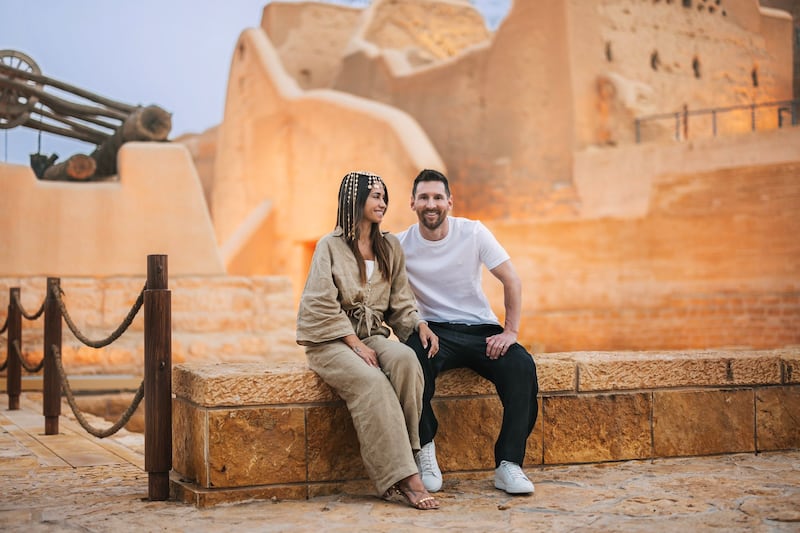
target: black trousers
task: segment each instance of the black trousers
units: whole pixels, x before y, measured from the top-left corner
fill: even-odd
[[[535,424],[538,413],[538,383],[535,364],[531,355],[518,342],[510,347],[505,355],[493,360],[486,356],[486,338],[502,332],[503,328],[498,325],[469,325],[431,322],[429,326],[439,338],[439,351],[435,357],[429,359],[417,333],[412,334],[406,342],[416,353],[422,367],[425,379],[420,427],[420,442],[422,446],[433,440],[438,428],[438,422],[430,404],[435,392],[435,380],[440,372],[451,369],[465,367],[469,368],[494,384],[503,408],[502,426],[495,445],[495,467],[505,460],[523,465],[527,439]]]

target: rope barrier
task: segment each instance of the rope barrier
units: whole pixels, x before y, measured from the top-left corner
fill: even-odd
[[[167,264],[165,255],[148,255],[147,281],[121,324],[105,339],[91,340],[78,328],[69,313],[60,284],[60,278],[48,277],[46,297],[37,312],[32,314],[25,311],[21,304],[18,287],[10,288],[13,299],[9,304],[9,314],[5,317],[0,334],[8,331],[8,350],[0,371],[8,371],[9,410],[19,409],[21,366],[29,373],[36,373],[43,369],[43,416],[46,435],[57,435],[64,395],[77,421],[83,429],[96,438],[104,438],[116,433],[127,424],[144,399],[146,386],[149,390],[145,417],[145,468],[148,473],[148,494],[150,500],[167,500],[170,494],[169,473],[172,467],[171,366],[171,323],[170,292],[167,288]],[[80,342],[95,349],[107,346],[119,338],[131,325],[138,312],[144,307],[145,344],[144,351],[145,375],[132,401],[120,418],[109,427],[104,429],[93,427],[78,406],[62,361],[62,323],[65,322],[72,333]],[[37,320],[44,313],[44,358],[36,365],[30,365],[22,352],[22,337],[20,331],[20,314],[29,320]],[[19,361],[12,359],[13,353]]]
[[[143,304],[144,296],[145,286],[141,291],[136,301],[123,322],[120,325],[110,336],[105,339],[94,341],[87,338],[77,327],[72,320],[67,310],[62,298],[64,291],[60,290],[57,294],[54,290],[53,296],[56,300],[60,309],[62,315],[69,328],[75,336],[77,338],[86,345],[95,348],[101,348],[110,344],[120,337],[127,329],[130,325]]]
[[[81,427],[94,436],[98,438],[104,438],[114,434],[127,424],[135,411],[138,407],[144,396],[144,379],[141,383],[132,402],[126,410],[117,421],[110,427],[104,430],[97,429],[88,422],[76,404],[68,379],[64,370],[59,348],[55,345],[51,345],[53,355],[67,400],[70,407]]]
[[[38,319],[43,313],[45,308],[46,298],[42,303],[39,309],[36,313],[32,314],[27,313],[21,303],[16,293],[13,298],[15,303],[25,318],[32,321]]]
[[[27,371],[34,374],[39,372],[43,368],[44,362],[44,356],[42,359],[36,366],[29,366],[27,361],[23,355],[18,341],[16,339],[12,345],[13,349],[23,368]]]

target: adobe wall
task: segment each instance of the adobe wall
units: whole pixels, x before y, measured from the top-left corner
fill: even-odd
[[[118,155],[119,180],[86,183],[38,181],[31,169],[20,165],[0,164],[0,179],[3,191],[0,200],[0,276],[105,276],[146,274],[147,255],[168,254],[170,272],[174,275],[198,275],[223,274],[224,267],[213,236],[213,230],[203,194],[192,160],[183,145],[165,143],[125,143]]]
[[[363,15],[363,10],[339,5],[314,2],[271,2],[264,7],[260,26],[266,33],[278,53],[287,72],[298,84],[302,89],[327,88],[338,71],[339,59],[344,54],[358,21]]]
[[[575,213],[574,191],[570,187],[573,123],[568,41],[565,33],[567,10],[562,2],[516,2],[491,41],[473,46],[454,58],[401,74],[393,71],[385,54],[376,55],[360,49],[345,57],[334,88],[392,104],[414,116],[428,134],[447,165],[458,201],[458,213],[494,219],[550,217],[572,217]]]
[[[646,2],[631,0],[607,0],[600,2],[584,2],[573,0],[569,2],[570,61],[576,123],[575,148],[581,149],[589,145],[634,143],[633,119],[640,116],[677,112],[685,105],[691,110],[787,100],[792,98],[793,63],[792,59],[793,23],[790,15],[782,11],[759,7],[757,0]],[[751,130],[750,111],[719,114],[717,128],[720,134]],[[673,120],[646,123],[641,136],[646,140],[671,140],[675,134]],[[710,117],[692,117],[689,138],[712,136]],[[775,128],[777,111],[775,107],[757,112],[758,129]]]
[[[441,160],[418,124],[406,114],[396,109],[350,95],[326,90],[303,91],[285,72],[276,52],[261,29],[251,29],[243,32],[236,46],[231,68],[224,119],[218,133],[218,144],[211,207],[214,227],[229,274],[252,274],[289,275],[297,287],[302,288],[308,263],[316,240],[334,228],[338,188],[342,177],[351,170],[369,170],[382,175],[389,191],[390,207],[384,225],[385,229],[396,231],[412,223],[415,217],[403,200],[410,186],[409,179],[422,167],[443,168]]]
[[[721,139],[669,145],[642,145],[612,150],[588,150],[576,154],[575,175],[584,215],[580,220],[545,222],[487,222],[508,250],[524,281],[522,340],[540,351],[640,349],[735,346],[770,347],[800,344],[800,240],[800,183],[796,180],[800,167],[800,129],[794,128]],[[498,312],[502,312],[500,286],[489,275],[485,284]]]

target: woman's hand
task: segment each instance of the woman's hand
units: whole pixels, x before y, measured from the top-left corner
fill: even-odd
[[[438,336],[433,333],[426,322],[420,322],[418,330],[419,336],[423,347],[428,349],[428,359],[433,357],[439,352],[439,343]]]
[[[355,353],[370,366],[377,368],[380,368],[378,361],[376,352],[360,340],[355,334],[351,334],[340,339]]]
[[[362,342],[360,342],[351,348],[352,350],[370,366],[377,368],[380,368],[377,358],[376,352],[368,346]]]

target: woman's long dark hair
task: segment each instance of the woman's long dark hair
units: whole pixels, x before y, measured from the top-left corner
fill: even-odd
[[[343,177],[338,194],[337,226],[342,228],[345,240],[354,254],[359,270],[361,282],[366,283],[366,269],[364,259],[358,247],[358,242],[360,235],[360,223],[364,215],[364,206],[372,188],[382,186],[384,190],[384,200],[388,208],[389,199],[388,190],[380,177],[374,174],[362,172],[352,172]],[[391,256],[390,246],[383,237],[378,223],[371,223],[370,236],[377,267],[385,280],[391,282],[390,274]]]

